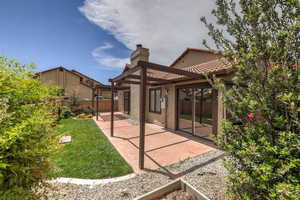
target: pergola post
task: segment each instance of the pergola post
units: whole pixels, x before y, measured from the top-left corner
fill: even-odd
[[[141,80],[140,83],[140,132],[139,151],[139,165],[140,169],[144,169],[144,162],[145,144],[145,121],[146,103],[146,94],[147,76],[147,67],[145,66],[143,66],[140,71]]]
[[[95,102],[95,92],[96,88],[94,87],[92,90],[92,107],[94,111],[95,109],[95,105],[93,104],[95,104],[94,100]]]
[[[99,116],[99,89],[97,89],[96,103],[96,119],[98,122]]]
[[[202,125],[203,119],[203,89],[201,89],[200,105],[200,122]]]
[[[112,80],[111,85],[111,137],[115,136],[114,135],[114,83]]]
[[[196,89],[192,89],[192,134],[195,135],[196,130],[194,129],[196,129],[195,125],[196,117]]]

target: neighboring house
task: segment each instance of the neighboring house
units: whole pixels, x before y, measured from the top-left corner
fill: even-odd
[[[104,86],[103,84],[77,71],[73,70],[69,70],[63,67],[58,67],[47,70],[38,73],[41,81],[45,83],[50,86],[56,86],[60,88],[64,91],[65,96],[70,97],[75,97],[80,99],[81,100],[93,100],[94,95],[98,92],[100,96],[104,98],[108,98],[112,97],[110,91],[97,91],[96,87],[99,86]]]
[[[155,86],[147,86],[146,99],[146,122],[153,123],[163,126],[168,129],[175,131],[184,132],[209,139],[213,134],[217,134],[220,130],[221,125],[221,121],[225,116],[225,109],[220,99],[222,95],[220,91],[213,89],[206,79],[202,75],[205,73],[212,73],[217,74],[225,80],[230,80],[231,75],[231,71],[227,65],[221,60],[217,56],[215,52],[208,50],[187,48],[169,67],[199,74],[199,78],[183,79],[180,75],[152,70],[147,71],[148,81],[152,78],[164,80],[168,81],[168,83]],[[129,86],[131,89],[118,91],[118,106],[120,111],[128,115],[133,120],[139,120],[140,84],[134,84],[134,76],[140,75],[137,71],[132,78],[120,81],[117,86]],[[126,65],[123,74],[130,69],[136,66],[139,61],[149,62],[149,49],[144,48],[139,44],[131,56],[131,63]]]

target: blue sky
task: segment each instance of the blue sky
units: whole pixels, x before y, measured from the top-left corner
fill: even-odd
[[[14,58],[23,63],[35,63],[40,71],[59,66],[63,66],[69,69],[74,69],[106,84],[108,79],[113,77],[122,72],[122,67],[129,62],[128,57],[135,48],[136,44],[141,44],[150,49],[150,61],[167,65],[171,63],[187,48],[203,48],[202,40],[208,38],[206,29],[200,21],[200,17],[205,16],[211,21],[210,11],[214,8],[214,1],[210,0],[126,0],[1,0],[0,15],[0,56],[5,56],[9,58]]]
[[[50,0],[46,1],[42,0],[1,0],[0,15],[0,25],[1,29],[0,46],[0,55],[10,58],[14,58],[23,63],[29,63],[33,62],[38,66],[38,70],[43,70],[58,66],[63,66],[70,69],[75,69],[93,78],[102,82],[107,83],[107,79],[117,75],[121,72],[120,68],[102,66],[96,61],[91,52],[96,48],[103,45],[108,42],[115,47],[111,54],[118,57],[128,57],[130,52],[123,44],[119,42],[110,34],[88,20],[78,9],[83,4],[83,0]]]

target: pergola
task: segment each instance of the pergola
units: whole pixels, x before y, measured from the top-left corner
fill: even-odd
[[[111,83],[111,91],[112,97],[111,108],[111,137],[115,136],[114,135],[114,91],[118,90],[118,87],[116,87],[115,83],[119,83],[134,84],[140,85],[140,111],[139,115],[140,121],[139,147],[139,165],[140,169],[144,169],[145,137],[145,126],[146,118],[145,120],[146,104],[146,86],[158,86],[177,83],[182,82],[194,80],[204,79],[206,77],[200,74],[179,69],[161,65],[143,61],[139,61],[136,66],[124,72],[120,75],[114,78],[109,80]],[[158,72],[173,75],[173,79],[171,78],[167,78],[167,76],[160,76],[162,77],[155,76],[151,76],[151,72]],[[178,75],[176,77],[174,79],[174,75]],[[140,75],[137,73],[140,72]]]
[[[95,99],[94,99],[96,96],[96,120],[100,119],[99,118],[99,110],[100,112],[99,103],[99,99],[100,91],[112,91],[112,90],[111,86],[105,85],[97,85],[97,86],[93,88],[93,96],[92,103],[93,105],[92,105],[95,110],[94,105],[94,103]],[[117,92],[119,90],[126,90],[130,88],[128,87],[115,87],[112,93],[113,94],[113,92]],[[113,109],[114,109],[114,105],[110,108]],[[113,99],[113,95],[112,96]],[[112,102],[114,102],[113,100]]]

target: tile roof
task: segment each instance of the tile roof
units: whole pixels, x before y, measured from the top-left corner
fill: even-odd
[[[230,68],[228,64],[225,60],[220,59],[216,59],[208,62],[194,65],[190,66],[182,67],[184,68],[178,68],[189,72],[191,72],[196,73],[200,75],[204,75],[206,73],[225,73],[230,71]],[[149,71],[148,74],[149,77],[162,78],[168,80],[176,79],[178,78],[182,78],[185,76],[175,74],[162,72],[156,71]]]
[[[228,63],[224,60],[217,59],[208,62],[194,65],[182,68],[182,69],[187,71],[192,72],[199,74],[209,73],[218,72],[222,70],[226,70],[229,69]]]

